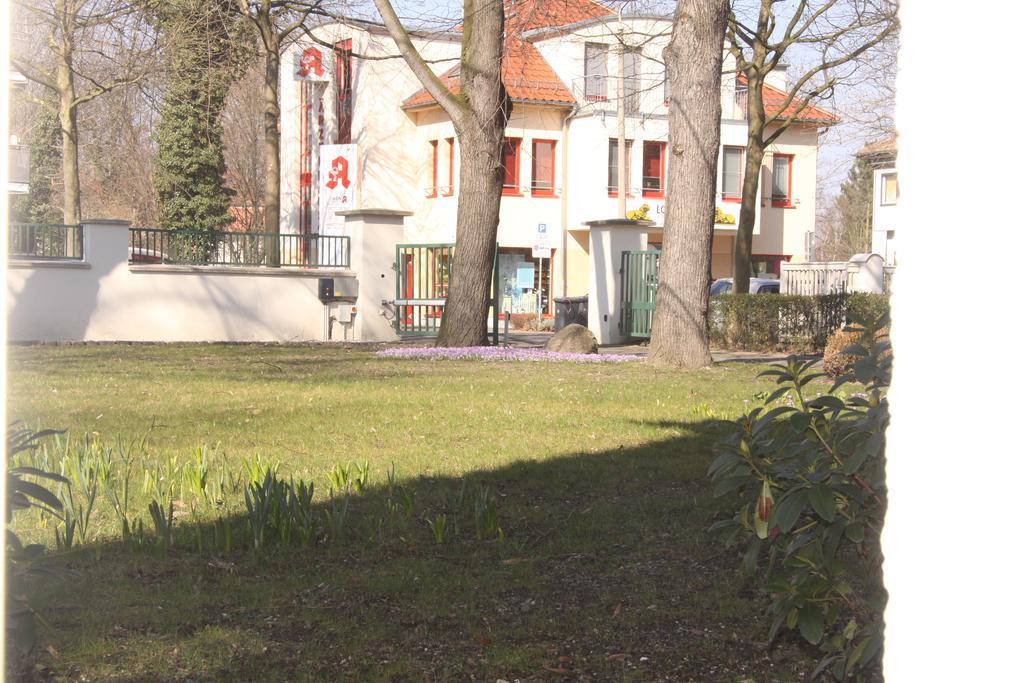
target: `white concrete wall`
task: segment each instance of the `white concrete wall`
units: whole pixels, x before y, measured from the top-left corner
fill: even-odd
[[[358,146],[359,162],[357,172],[358,191],[354,208],[383,207],[399,210],[414,210],[419,197],[419,172],[425,153],[414,141],[419,138],[415,119],[401,108],[402,102],[421,88],[419,82],[401,59],[363,59],[353,58],[352,142]],[[281,62],[281,197],[282,201],[281,232],[296,232],[298,226],[300,150],[300,82],[294,79],[294,53],[301,51],[304,43],[291,45],[284,53]],[[343,24],[326,24],[313,31],[318,38],[334,43],[351,38],[353,52],[370,57],[397,55],[397,50],[387,33]],[[435,39],[414,38],[413,43],[427,60],[451,59],[430,64],[436,73],[442,73],[458,63],[459,42],[441,37]],[[333,77],[325,86],[322,97],[324,109],[324,144],[335,143],[337,107],[336,83]]]
[[[45,263],[9,262],[7,273],[8,307],[8,337],[10,341],[259,341],[277,342],[323,339],[323,306],[317,297],[317,278],[336,276],[354,284],[354,274],[347,271],[294,271],[271,269],[145,265],[128,265],[128,224],[122,221],[84,222],[85,256],[80,263]],[[341,329],[335,326],[335,339],[341,337]]]
[[[875,169],[873,173],[873,205],[872,228],[872,252],[882,255],[887,265],[895,265],[897,260],[896,247],[896,234],[898,203],[883,204],[883,175],[897,174],[897,168],[894,166],[889,168]]]
[[[817,130],[812,126],[798,126],[789,127],[768,149],[762,167],[760,190],[761,197],[760,208],[759,232],[755,233],[752,250],[754,254],[790,255],[792,263],[805,261],[805,233],[814,230],[815,218],[815,202],[817,179]],[[772,207],[771,194],[771,172],[774,153],[793,155],[792,168],[792,208]]]

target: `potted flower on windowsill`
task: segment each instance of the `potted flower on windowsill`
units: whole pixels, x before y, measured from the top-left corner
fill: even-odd
[[[715,210],[714,221],[715,226],[722,225],[735,227],[736,223],[736,218],[732,215],[723,212],[721,208],[716,206]]]

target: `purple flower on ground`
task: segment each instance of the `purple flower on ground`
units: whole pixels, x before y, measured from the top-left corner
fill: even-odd
[[[415,358],[439,360],[456,360],[463,359],[513,361],[564,361],[582,363],[609,362],[620,362],[638,360],[640,356],[621,354],[589,354],[554,352],[533,348],[522,348],[479,346],[477,347],[441,348],[429,347],[396,347],[377,351],[376,356],[384,358]]]

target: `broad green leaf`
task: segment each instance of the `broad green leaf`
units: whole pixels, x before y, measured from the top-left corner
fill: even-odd
[[[842,470],[844,474],[851,475],[858,471],[867,459],[872,453],[871,449],[865,444],[860,444],[852,455],[843,462]]]
[[[44,504],[52,508],[57,511],[61,511],[63,507],[60,501],[55,495],[45,488],[33,482],[18,479],[14,479],[11,483],[11,490],[19,492]]]
[[[713,476],[717,471],[740,461],[740,459],[736,454],[727,451],[721,454],[713,460],[708,470],[708,474]]]
[[[858,521],[856,521],[846,526],[845,531],[846,536],[855,543],[859,543],[863,541],[864,537],[864,524]]]
[[[867,355],[867,350],[863,346],[859,344],[849,346],[845,347],[841,352],[841,354],[854,356],[863,357]]]
[[[763,430],[767,426],[777,417],[788,412],[794,412],[796,408],[789,406],[779,406],[769,411],[757,420],[753,427],[752,432],[756,434]]]
[[[843,637],[847,640],[852,640],[856,634],[857,628],[857,623],[855,618],[851,618],[848,622],[844,628],[843,633]]]
[[[872,661],[872,660],[880,650],[882,643],[882,637],[880,633],[876,631],[867,639],[868,643],[865,648],[861,658],[864,663],[866,664]]]
[[[811,680],[815,680],[834,662],[839,659],[839,655],[832,655],[822,659],[811,673]]]
[[[9,474],[21,476],[22,475],[28,475],[40,477],[63,483],[68,483],[68,480],[60,474],[44,471],[33,467],[16,467],[8,470]]]
[[[807,413],[797,412],[790,416],[789,420],[794,430],[799,434],[801,434],[809,428],[812,416]]]
[[[825,485],[819,485],[809,490],[808,495],[809,502],[817,514],[828,522],[834,521],[836,509],[834,497],[831,490]]]
[[[846,663],[846,667],[847,671],[852,670],[861,658],[865,651],[870,638],[864,638],[853,648],[848,657]]]
[[[815,373],[805,376],[800,380],[799,385],[802,387],[817,379],[821,378],[826,377],[825,373],[819,373]]]
[[[808,402],[808,406],[812,408],[824,408],[832,410],[842,410],[845,406],[844,401],[838,397],[830,395],[823,395]]]
[[[719,480],[716,484],[713,490],[713,496],[719,497],[735,491],[750,482],[749,478],[745,476],[732,476]]]
[[[806,504],[806,491],[802,489],[792,491],[783,498],[775,508],[774,526],[778,526],[781,532],[786,533],[791,530],[803,511]]]
[[[870,382],[875,370],[875,364],[871,358],[862,358],[854,362],[853,373],[857,380],[863,384]]]
[[[798,619],[798,624],[801,635],[809,642],[813,644],[817,644],[821,641],[824,630],[824,615],[820,607],[817,603],[807,603],[800,609]]]

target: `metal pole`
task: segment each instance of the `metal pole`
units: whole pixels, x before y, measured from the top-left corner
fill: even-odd
[[[626,184],[628,180],[626,170],[625,111],[625,46],[620,28],[619,36],[620,42],[618,58],[617,100],[618,126],[617,156],[618,218],[626,218],[626,199],[627,189]]]
[[[569,121],[571,114],[567,113],[563,118],[562,129],[562,160],[561,207],[561,230],[559,250],[560,254],[560,288],[562,297],[567,296],[567,244],[568,218],[568,167]]]
[[[493,346],[497,347],[499,343],[499,333],[498,329],[499,325],[499,312],[500,298],[499,289],[500,283],[498,263],[498,252],[499,248],[497,244],[495,246],[495,255],[493,265],[493,280],[492,284],[493,302]],[[507,316],[506,318],[506,327],[507,325]]]
[[[541,309],[543,298],[543,274],[544,258],[539,256],[538,286],[537,289],[537,314],[538,330],[539,328],[539,324],[542,319],[542,309]]]

